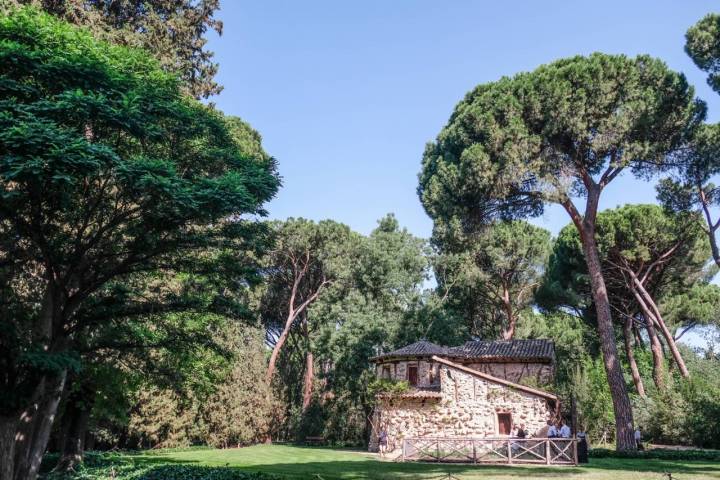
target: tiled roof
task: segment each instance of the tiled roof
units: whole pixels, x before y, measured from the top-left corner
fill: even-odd
[[[422,340],[393,351],[376,356],[371,360],[377,360],[402,357],[428,357],[435,355],[451,358],[468,360],[472,359],[491,360],[528,360],[554,362],[554,344],[551,340],[543,339],[518,339],[516,340],[474,340],[457,347],[446,347]]]
[[[469,341],[462,346],[449,348],[447,350],[447,354],[455,358],[490,359],[502,358],[503,359],[527,359],[546,360],[550,361],[554,360],[554,344],[551,340],[543,339],[519,339],[515,340],[505,340],[485,341],[481,340]]]
[[[417,356],[422,356],[443,355],[447,353],[448,348],[423,340],[411,344],[391,352],[380,355],[374,358],[394,357]]]

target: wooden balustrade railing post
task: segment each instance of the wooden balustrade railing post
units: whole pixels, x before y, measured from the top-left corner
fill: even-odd
[[[408,441],[407,439],[403,439],[402,450],[402,461],[405,462],[406,460],[407,442]]]
[[[507,442],[507,452],[508,464],[512,464],[512,451],[511,442],[509,439],[505,442]]]
[[[577,437],[574,436],[572,440],[573,444],[573,457],[574,465],[578,466],[578,448]]]
[[[476,444],[474,440],[471,441],[472,446],[473,462],[475,464],[477,463],[477,459]]]
[[[550,442],[547,438],[545,441],[546,466],[547,465],[550,465],[551,461],[551,457]]]

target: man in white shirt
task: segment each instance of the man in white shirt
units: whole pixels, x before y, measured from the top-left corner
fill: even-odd
[[[570,438],[571,436],[571,430],[564,420],[563,419],[562,424],[562,425],[559,432],[559,436],[563,438]]]
[[[547,437],[550,438],[554,438],[559,436],[559,432],[557,428],[553,423],[549,428],[547,433]]]

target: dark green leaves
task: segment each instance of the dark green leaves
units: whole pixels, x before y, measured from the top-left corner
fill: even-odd
[[[687,31],[686,36],[686,40],[685,51],[693,60],[700,69],[708,73],[708,83],[715,91],[720,91],[720,78],[718,74],[720,73],[720,15],[716,14],[708,14],[696,24]]]
[[[556,61],[532,71],[477,87],[459,103],[449,122],[435,141],[426,148],[418,191],[425,209],[435,221],[436,229],[472,229],[493,219],[533,216],[541,213],[544,202],[559,202],[586,191],[583,176],[598,176],[608,168],[631,168],[637,175],[652,171],[664,161],[665,154],[679,144],[691,127],[703,117],[704,109],[693,100],[693,91],[683,76],[669,70],[663,62],[646,56],[632,58],[599,54]]]

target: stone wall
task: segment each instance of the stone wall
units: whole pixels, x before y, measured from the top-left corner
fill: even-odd
[[[554,365],[546,363],[510,363],[487,362],[483,363],[470,363],[465,365],[478,371],[516,383],[536,385],[538,386],[550,383],[554,377]]]
[[[401,448],[403,438],[412,437],[492,437],[499,436],[497,413],[511,413],[513,424],[524,424],[531,435],[544,426],[552,414],[552,410],[544,397],[516,390],[509,387],[491,382],[449,366],[439,365],[442,399],[397,398],[380,400],[376,408],[374,419],[374,427],[379,428],[384,424],[387,429],[390,448]],[[377,431],[372,431],[370,449],[377,450]]]
[[[418,360],[409,360],[407,361],[400,361],[381,364],[378,364],[376,368],[376,375],[380,378],[387,378],[383,370],[385,368],[389,369],[389,378],[398,381],[404,381],[408,380],[408,366],[413,365],[418,366],[418,387],[427,387],[439,384],[438,373],[438,364],[432,361]]]

